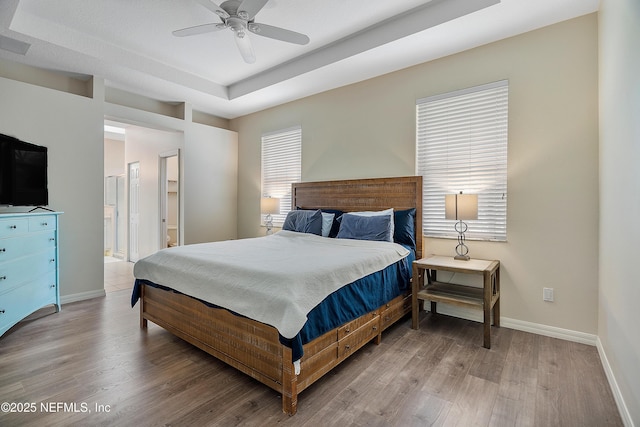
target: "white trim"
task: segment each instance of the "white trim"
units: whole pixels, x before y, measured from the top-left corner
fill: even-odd
[[[63,296],[61,298],[61,304],[65,304],[80,301],[106,296],[106,293],[104,289],[100,289],[102,290],[97,290],[84,292]]]
[[[596,335],[540,324],[509,318],[501,317],[500,320],[501,327],[528,332],[540,335],[596,346],[598,337]],[[438,313],[478,322],[483,322],[483,315],[482,311],[464,308],[438,303],[437,307]],[[425,308],[428,310],[431,304],[425,303]]]
[[[513,329],[545,336],[595,346],[597,342],[597,335],[555,327],[547,325],[539,324],[508,318],[501,317],[501,326]]]
[[[635,427],[630,413],[616,379],[599,337],[597,337],[596,345],[603,367],[606,376],[621,417],[624,425],[628,427]]]

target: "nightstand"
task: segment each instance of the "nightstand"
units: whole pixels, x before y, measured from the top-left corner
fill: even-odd
[[[424,309],[424,301],[431,301],[431,312],[436,314],[436,303],[440,302],[483,310],[484,316],[484,348],[490,348],[491,314],[493,310],[493,322],[496,327],[500,327],[500,260],[484,260],[472,259],[468,261],[456,260],[452,257],[438,256],[433,255],[413,262],[412,299],[412,329],[419,329],[419,312]],[[446,271],[455,273],[478,274],[483,276],[483,288],[474,287],[442,282],[437,282],[437,271]]]

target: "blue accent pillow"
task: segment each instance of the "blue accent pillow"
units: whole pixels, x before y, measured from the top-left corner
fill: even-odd
[[[389,228],[391,219],[390,215],[367,216],[363,216],[346,213],[341,216],[341,223],[337,238],[365,240],[386,241],[391,241],[390,229]]]
[[[337,236],[339,229],[340,225],[339,218],[344,212],[340,210],[334,209],[330,209],[320,208],[321,212],[325,213],[334,214],[333,223],[330,231],[328,237],[333,238]],[[297,210],[317,210],[314,208],[308,208],[296,207]]]
[[[293,210],[288,213],[283,225],[282,229],[291,231],[321,235],[322,231],[322,212],[319,210]]]
[[[408,246],[415,251],[416,250],[415,225],[416,208],[412,208],[411,209],[399,211],[394,211],[394,220],[395,224],[394,235],[394,242]]]

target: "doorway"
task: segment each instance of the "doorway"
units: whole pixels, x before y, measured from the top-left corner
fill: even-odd
[[[129,249],[128,253],[130,262],[136,262],[139,258],[139,218],[140,214],[139,207],[140,168],[140,162],[134,162],[129,164],[128,168],[129,188]]]
[[[125,178],[123,174],[116,176],[107,176],[105,179],[105,236],[104,240],[105,244],[105,256],[111,256],[120,259],[125,259],[126,239],[126,205]]]
[[[160,154],[159,174],[160,192],[159,199],[160,203],[160,207],[159,211],[160,215],[159,222],[160,226],[159,235],[160,250],[161,249],[180,245],[180,196],[180,151],[178,149]]]

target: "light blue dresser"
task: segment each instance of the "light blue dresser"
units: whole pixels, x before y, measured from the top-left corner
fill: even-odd
[[[21,320],[41,308],[51,304],[55,305],[57,311],[61,310],[58,283],[58,220],[59,212],[48,212],[46,213],[14,213],[0,214],[0,336]]]

